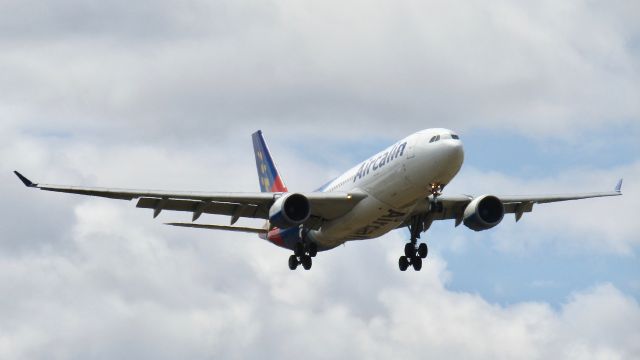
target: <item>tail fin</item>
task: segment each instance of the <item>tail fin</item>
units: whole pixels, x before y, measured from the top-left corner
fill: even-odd
[[[253,144],[255,155],[258,174],[260,182],[260,187],[262,192],[287,192],[288,190],[277,170],[264,139],[261,131],[259,130],[252,135]]]

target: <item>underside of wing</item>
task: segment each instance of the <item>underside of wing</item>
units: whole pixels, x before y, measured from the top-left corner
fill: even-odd
[[[271,193],[256,193],[256,195],[271,194],[269,201],[263,201],[260,197],[253,199],[248,195],[243,199],[218,197],[213,200],[208,199],[198,200],[149,197],[143,197],[138,200],[137,207],[142,208],[154,209],[154,216],[158,215],[161,210],[180,211],[193,213],[192,221],[196,220],[204,213],[230,216],[232,226],[239,218],[255,218],[268,220],[270,207],[281,194]],[[301,193],[309,200],[311,213],[308,227],[317,229],[317,223],[322,221],[335,219],[347,213],[363,198],[361,194],[331,193]]]
[[[154,209],[154,217],[164,210],[173,211],[190,212],[193,214],[192,221],[196,220],[204,213],[209,214],[226,215],[232,217],[232,223],[234,223],[240,218],[251,218],[268,219],[268,207],[258,202],[247,199],[240,201],[230,199],[226,202],[222,202],[210,200],[196,200],[146,197],[142,197],[137,202],[136,207],[141,208]]]
[[[421,216],[427,224],[427,228],[431,221],[452,219],[456,220],[456,226],[465,221],[465,212],[470,205],[474,206],[481,205],[481,201],[485,199],[495,199],[501,203],[501,210],[502,214],[515,214],[516,221],[520,220],[523,214],[532,211],[534,204],[540,204],[601,197],[618,196],[622,194],[622,180],[620,180],[613,191],[602,192],[546,195],[513,195],[499,196],[485,195],[481,196],[461,195],[442,195],[437,198],[437,206],[434,205],[433,196],[419,202],[414,209],[412,215],[417,216]],[[407,226],[410,220],[406,221],[401,226]],[[467,211],[467,216],[471,216],[472,211]],[[501,214],[498,218],[502,219]]]
[[[252,228],[244,227],[224,226],[220,225],[198,224],[190,223],[164,223],[167,225],[182,227],[197,228],[204,229],[229,231],[250,233],[261,234],[267,234],[269,230],[265,229]]]
[[[192,213],[192,221],[196,220],[203,214],[227,215],[231,217],[231,226],[241,218],[269,219],[269,210],[276,200],[287,194],[270,192],[240,193],[220,193],[150,190],[138,190],[41,184],[34,183],[19,173],[14,172],[27,187],[50,191],[115,199],[128,200],[139,199],[135,207],[152,209],[155,218],[163,211],[178,211]],[[348,193],[334,193],[312,192],[310,193],[299,193],[309,200],[310,210],[309,220],[304,225],[310,228],[318,228],[323,221],[335,219],[347,213],[360,201],[365,198],[366,194],[358,192]]]

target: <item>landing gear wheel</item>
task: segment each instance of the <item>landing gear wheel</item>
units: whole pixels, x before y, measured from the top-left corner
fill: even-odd
[[[310,257],[314,257],[317,255],[318,249],[317,244],[313,243],[310,243],[308,246],[308,253]]]
[[[428,248],[426,244],[425,243],[421,243],[418,247],[418,248],[417,252],[419,257],[423,259],[427,257],[428,253]]]
[[[404,253],[407,258],[411,258],[415,255],[416,251],[415,246],[413,243],[406,243],[404,249]]]
[[[299,257],[302,257],[304,254],[305,256],[305,251],[303,243],[299,242],[295,244],[294,249],[294,254]]]
[[[420,271],[422,267],[422,260],[420,257],[416,256],[411,259],[411,263],[415,271]]]
[[[407,257],[405,256],[401,256],[399,259],[399,267],[400,271],[406,271],[409,265],[409,262]]]
[[[290,270],[295,270],[297,267],[299,263],[297,258],[295,255],[291,255],[289,258],[288,263]]]
[[[312,260],[311,256],[307,255],[302,255],[300,261],[302,265],[305,270],[309,270],[312,266]]]

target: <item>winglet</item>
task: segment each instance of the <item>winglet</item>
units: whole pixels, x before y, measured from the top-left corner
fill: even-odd
[[[623,179],[621,178],[617,184],[615,188],[615,191],[619,193],[621,193],[622,186],[623,184]]]
[[[32,182],[24,176],[17,171],[14,171],[15,175],[23,182],[25,186],[30,187],[35,187],[38,185]]]

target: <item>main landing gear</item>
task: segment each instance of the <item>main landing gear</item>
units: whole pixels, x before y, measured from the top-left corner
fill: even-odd
[[[428,254],[428,247],[426,243],[417,243],[421,233],[427,230],[430,226],[435,213],[443,212],[443,204],[436,199],[442,192],[444,185],[439,183],[431,183],[428,189],[432,196],[432,199],[429,203],[429,207],[426,215],[424,214],[414,216],[410,219],[409,228],[411,236],[409,243],[405,244],[404,251],[404,255],[399,258],[398,264],[401,271],[406,271],[410,265],[416,271],[420,271],[422,267],[422,259],[426,258]]]
[[[312,258],[316,256],[318,251],[317,245],[314,243],[306,243],[298,242],[294,248],[294,254],[289,257],[288,263],[290,270],[295,270],[300,264],[305,270],[309,270],[312,266]]]
[[[414,216],[411,220],[409,227],[411,234],[411,239],[409,243],[405,244],[404,251],[404,255],[399,258],[399,269],[405,272],[410,265],[414,268],[415,271],[420,271],[422,267],[422,259],[426,258],[428,254],[428,246],[424,243],[416,244],[424,227],[424,219],[418,216]]]

